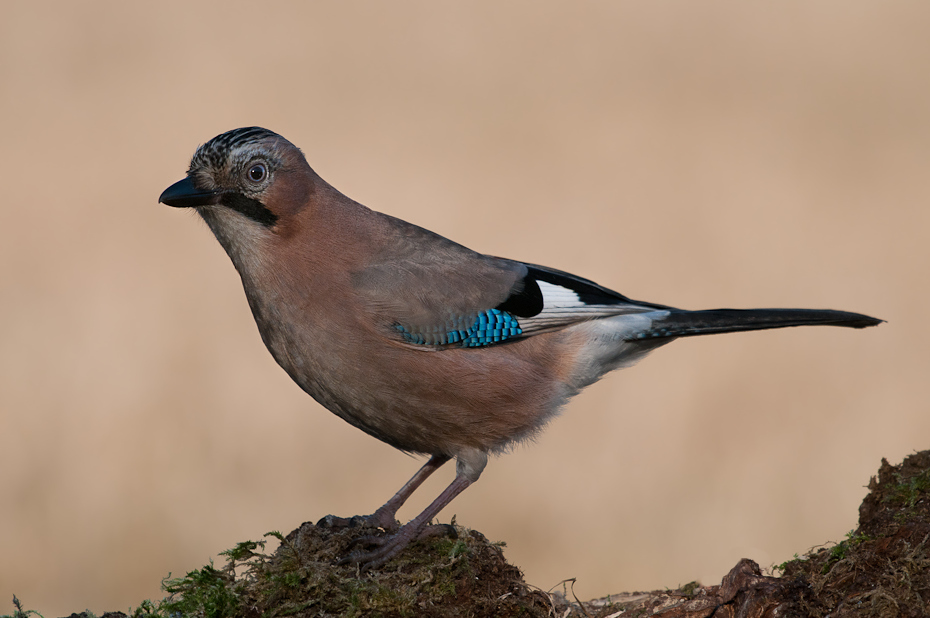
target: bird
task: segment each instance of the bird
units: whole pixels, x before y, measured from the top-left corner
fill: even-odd
[[[803,309],[720,309],[691,311],[630,298],[587,279],[548,267],[482,254],[421,227],[368,208],[337,191],[311,168],[301,150],[276,132],[253,126],[224,132],[196,148],[185,177],[164,190],[158,202],[197,211],[236,267],[263,343],[292,380],[321,405],[364,432],[406,453],[429,456],[427,461],[398,492],[372,514],[351,519],[384,530],[366,537],[342,561],[363,571],[380,568],[424,534],[440,511],[481,476],[489,458],[537,435],[574,395],[609,372],[633,364],[655,349],[681,337],[809,325],[829,325],[861,329],[882,323],[879,319],[847,311]],[[427,477],[453,458],[456,462],[454,479],[422,512],[402,526],[396,521],[396,512]]]

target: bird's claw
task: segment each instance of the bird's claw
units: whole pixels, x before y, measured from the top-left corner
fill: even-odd
[[[358,515],[347,518],[336,516],[331,514],[325,516],[319,520],[316,524],[317,527],[326,528],[331,528],[335,529],[340,528],[351,528],[364,526],[367,522],[367,518],[364,516],[358,516]]]
[[[351,552],[336,563],[340,566],[352,564],[357,566],[360,572],[364,572],[381,567],[400,552],[409,542],[398,534],[387,536],[368,535],[354,539],[346,549],[361,545],[375,548],[366,551],[362,550]]]
[[[367,526],[384,529],[388,531],[393,531],[398,529],[401,525],[396,521],[391,518],[381,517],[377,512],[373,514],[365,516],[358,515],[346,518],[333,515],[327,515],[320,519],[316,524],[317,527],[336,529],[363,527]]]
[[[349,544],[346,549],[351,550],[359,545],[374,549],[352,551],[336,563],[341,566],[355,563],[361,572],[381,567],[398,554],[412,541],[441,536],[447,536],[453,539],[457,539],[458,535],[454,527],[450,524],[427,525],[419,531],[403,528],[397,533],[390,535],[367,535],[355,538]]]
[[[458,534],[454,524],[431,524],[422,529],[416,538],[416,540],[421,541],[430,538],[444,536],[454,540],[458,539]]]

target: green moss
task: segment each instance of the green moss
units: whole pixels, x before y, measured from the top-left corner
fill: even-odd
[[[777,565],[772,566],[773,574],[784,574],[790,567],[807,559],[808,558],[801,558],[796,552],[792,559],[784,562]]]
[[[353,537],[378,531],[354,529],[331,529],[307,524],[286,536],[273,532],[264,535],[279,540],[280,546],[272,553],[265,553],[265,541],[245,541],[220,554],[227,562],[222,569],[211,564],[178,578],[166,578],[162,584],[169,597],[157,603],[146,601],[132,612],[132,618],[269,618],[297,616],[348,616],[497,615],[545,615],[543,605],[539,604],[540,613],[526,613],[524,605],[534,606],[533,593],[523,584],[519,571],[504,561],[500,547],[487,542],[480,534],[457,527],[458,538],[435,536],[411,545],[396,558],[377,571],[361,575],[354,566],[338,564],[338,558],[346,554]]]
[[[14,595],[13,598],[14,611],[12,615],[2,615],[0,618],[28,618],[33,615],[44,618],[40,613],[34,610],[25,610],[20,600]]]
[[[897,483],[885,497],[884,500],[896,506],[902,506],[908,509],[915,507],[918,501],[926,496],[930,490],[930,469],[926,469],[918,474],[911,476],[906,476],[900,472],[896,472],[895,476]]]
[[[697,581],[693,581],[686,584],[680,588],[681,593],[686,596],[691,597],[701,588],[701,584]]]
[[[149,600],[145,600],[140,603],[140,605],[132,611],[131,618],[158,618],[162,616],[159,611],[157,604]]]
[[[193,616],[205,618],[225,618],[236,614],[240,604],[239,596],[236,592],[235,579],[230,573],[216,570],[211,563],[201,569],[192,571],[182,578],[166,579],[161,587],[172,596],[163,602],[160,608],[162,612],[170,615]]]
[[[821,573],[826,574],[831,570],[836,563],[846,558],[848,552],[853,548],[866,541],[873,540],[865,534],[857,534],[855,530],[851,530],[846,533],[847,540],[842,541],[831,548],[828,558],[822,568]]]
[[[899,524],[903,524],[909,521],[918,513],[917,506],[920,501],[926,498],[930,492],[930,468],[914,475],[907,476],[900,471],[894,473],[896,483],[883,498],[883,502],[899,509],[894,514],[894,521]]]

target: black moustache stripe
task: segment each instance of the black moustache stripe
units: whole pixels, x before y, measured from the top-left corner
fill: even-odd
[[[240,193],[225,193],[219,202],[229,208],[238,212],[267,227],[271,227],[278,221],[278,216],[271,211],[263,204],[258,200],[244,196]]]

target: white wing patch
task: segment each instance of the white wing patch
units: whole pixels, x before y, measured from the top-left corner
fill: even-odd
[[[625,303],[611,304],[587,304],[582,300],[577,292],[569,288],[543,281],[536,281],[543,296],[543,310],[538,314],[530,318],[520,318],[519,323],[524,335],[536,331],[546,330],[592,319],[617,315],[648,312],[650,308]]]
[[[544,305],[543,311],[549,308],[578,307],[582,307],[586,305],[580,299],[579,295],[573,290],[543,281],[537,281],[538,286],[543,295]]]

